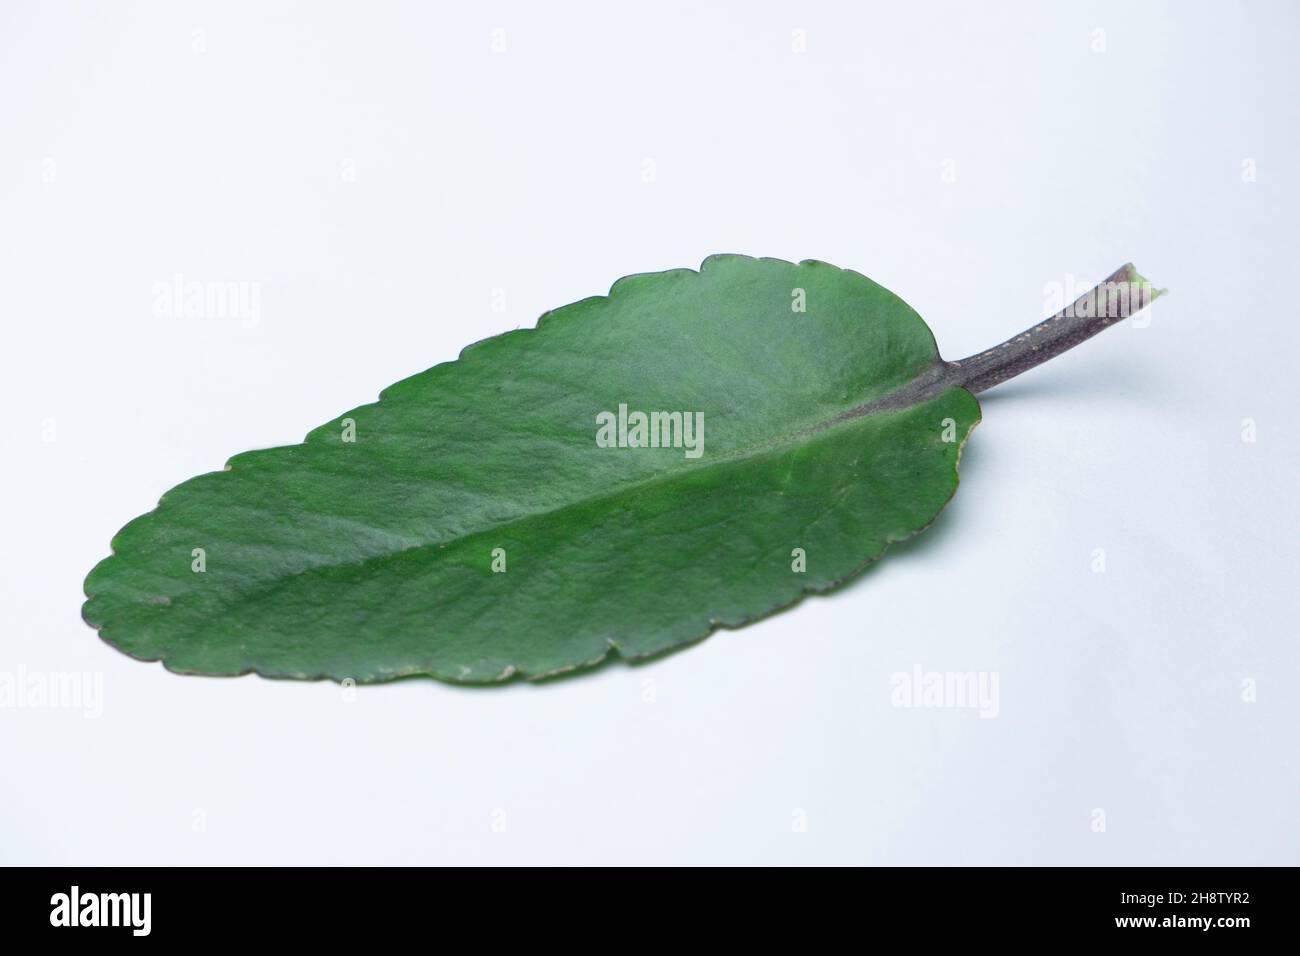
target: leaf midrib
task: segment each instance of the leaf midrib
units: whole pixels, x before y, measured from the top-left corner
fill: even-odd
[[[937,397],[947,390],[935,376],[946,364],[936,356],[932,363],[921,369],[905,384],[885,394],[853,406],[837,414],[762,441],[730,450],[708,460],[703,459],[671,472],[661,472],[624,484],[598,495],[576,499],[548,508],[532,511],[440,541],[422,542],[370,555],[355,561],[323,562],[241,588],[236,588],[228,599],[222,601],[223,606],[235,601],[257,600],[299,578],[324,571],[365,567],[416,551],[441,549],[514,526],[607,501],[656,485],[667,485],[675,481],[748,458],[756,458],[777,448],[791,447],[812,436],[837,427],[852,424],[869,415],[889,415],[904,412]],[[188,595],[171,596],[170,608],[185,603]]]

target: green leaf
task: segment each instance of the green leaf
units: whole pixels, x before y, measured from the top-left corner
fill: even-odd
[[[467,347],[458,359],[394,384],[372,403],[310,432],[303,444],[248,452],[167,492],[155,510],[127,524],[113,540],[113,553],[88,575],[83,616],[112,645],[141,660],[162,660],[173,672],[380,681],[414,674],[472,683],[548,676],[596,663],[613,651],[628,659],[647,657],[748,622],[851,578],[895,543],[930,525],[957,488],[959,451],[981,413],[970,391],[947,384],[933,336],[921,318],[894,294],[859,274],[823,263],[714,256],[699,269],[627,276],[609,291],[543,315],[536,329],[511,332]],[[598,415],[617,443],[620,405],[636,439],[636,412],[681,412],[681,427],[659,429],[672,447],[600,447]],[[703,442],[685,431],[703,416]]]

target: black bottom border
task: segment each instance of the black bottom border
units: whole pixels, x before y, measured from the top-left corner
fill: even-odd
[[[394,933],[469,931],[500,939],[506,933],[580,932],[605,926],[608,931],[667,941],[688,930],[693,943],[710,934],[733,941],[744,932],[839,930],[879,941],[899,934],[927,944],[949,938],[969,941],[1115,939],[1176,942],[1290,939],[1294,934],[1290,868],[1022,868],[724,869],[138,868],[49,868],[0,869],[0,927],[6,942],[76,940],[147,945],[149,940],[220,942],[291,939],[297,943],[377,942]]]

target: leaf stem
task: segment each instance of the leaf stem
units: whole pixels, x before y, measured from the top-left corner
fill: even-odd
[[[1153,289],[1150,283],[1136,271],[1132,263],[1127,263],[1098,285],[1081,296],[1065,309],[1001,344],[962,360],[944,363],[943,386],[959,385],[974,393],[983,391],[1041,364],[1149,306],[1154,299],[1166,291]]]

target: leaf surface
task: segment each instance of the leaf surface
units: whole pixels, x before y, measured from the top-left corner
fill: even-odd
[[[956,490],[959,450],[981,414],[974,396],[963,388],[921,389],[942,362],[924,320],[895,295],[862,275],[826,264],[715,255],[699,269],[626,276],[609,291],[543,315],[536,329],[511,332],[469,346],[460,357],[390,386],[379,399],[312,431],[302,444],[248,452],[167,492],[156,509],[124,526],[86,582],[85,620],[119,650],[178,672],[381,681],[414,674],[475,683],[548,676],[598,662],[613,650],[627,659],[647,657],[763,616],[810,593],[834,587],[931,522]],[[677,412],[704,425],[698,458],[677,428],[673,447],[602,447],[597,440],[601,412],[617,417],[620,404],[630,413]]]

